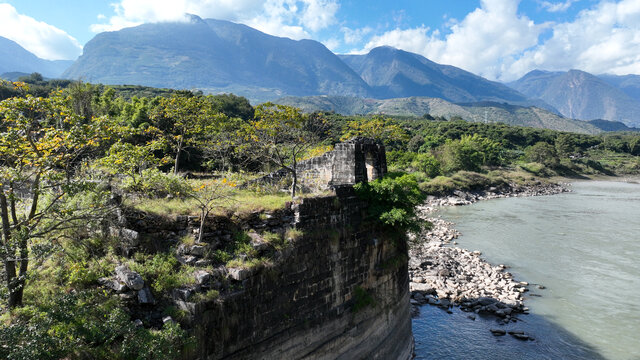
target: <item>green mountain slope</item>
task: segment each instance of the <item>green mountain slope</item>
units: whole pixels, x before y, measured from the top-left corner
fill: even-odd
[[[276,101],[277,103],[299,107],[307,112],[320,111],[331,111],[345,115],[366,114],[379,114],[420,117],[426,114],[448,118],[455,116],[459,116],[468,121],[479,122],[498,122],[515,125],[592,134],[600,132],[598,128],[586,122],[564,118],[546,110],[534,107],[525,107],[493,102],[466,103],[456,104],[437,98],[421,97],[399,98],[381,100],[336,96],[314,96],[310,97],[285,97]]]

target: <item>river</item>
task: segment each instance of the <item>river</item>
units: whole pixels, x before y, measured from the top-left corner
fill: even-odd
[[[531,309],[531,314],[519,316],[523,321],[508,325],[507,329],[522,330],[533,335],[537,340],[524,342],[508,336],[495,338],[488,330],[498,326],[493,318],[480,317],[475,321],[468,319],[467,314],[457,310],[449,314],[435,307],[424,306],[413,324],[417,359],[587,359],[640,360],[640,184],[605,181],[585,181],[571,184],[572,192],[551,196],[497,199],[479,202],[468,206],[443,208],[439,213],[444,219],[454,222],[462,235],[458,240],[459,246],[472,250],[480,250],[487,261],[508,265],[515,279],[532,283],[524,304]]]

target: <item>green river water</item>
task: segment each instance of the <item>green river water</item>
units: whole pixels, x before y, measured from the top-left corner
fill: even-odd
[[[495,339],[488,332],[488,328],[495,327],[495,319],[481,318],[473,323],[459,310],[450,315],[432,307],[423,307],[421,315],[414,322],[417,358],[480,359],[502,358],[553,359],[640,359],[640,184],[605,181],[585,181],[571,184],[572,192],[550,196],[485,200],[469,206],[443,208],[439,213],[444,219],[454,222],[461,233],[458,246],[482,252],[484,258],[493,263],[508,265],[517,280],[546,286],[543,290],[532,284],[525,301],[532,314],[522,316],[523,321],[510,327],[523,329],[536,337],[536,341],[522,342],[507,337]]]

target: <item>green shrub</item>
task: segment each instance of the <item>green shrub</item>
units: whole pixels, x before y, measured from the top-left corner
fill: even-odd
[[[417,154],[411,162],[410,167],[412,171],[417,171],[426,174],[430,178],[436,177],[441,174],[441,169],[439,161],[434,157],[430,154],[423,153]]]
[[[116,296],[106,295],[102,291],[88,290],[75,293],[61,294],[49,299],[39,306],[32,306],[16,309],[8,323],[0,324],[0,358],[15,360],[77,358],[108,359],[174,359],[180,356],[183,347],[190,343],[190,339],[178,324],[169,324],[159,331],[135,327],[125,309]]]
[[[559,165],[559,159],[555,147],[545,142],[539,142],[535,144],[526,148],[524,157],[526,161],[539,163],[551,167],[555,167]]]
[[[172,254],[164,253],[159,253],[152,256],[136,254],[136,261],[129,263],[130,269],[140,274],[143,278],[157,294],[161,295],[172,289],[194,282],[193,276],[191,276],[188,268],[180,269],[178,261]]]
[[[459,170],[480,171],[482,166],[487,165],[500,165],[501,161],[502,146],[498,143],[486,138],[482,137],[477,134],[472,135],[464,135],[458,140],[448,140],[445,144],[441,146],[439,153],[441,158],[443,172],[448,174]]]
[[[420,227],[420,222],[415,213],[415,206],[423,202],[425,198],[424,194],[420,191],[415,176],[407,174],[396,173],[392,173],[381,179],[378,179],[372,182],[356,184],[354,188],[359,197],[369,202],[369,216],[384,225],[395,229],[417,231]]]
[[[156,168],[143,170],[138,180],[134,181],[129,178],[124,179],[122,185],[124,190],[130,192],[142,194],[147,197],[154,198],[164,197],[168,195],[179,197],[185,197],[191,192],[191,188],[186,180],[177,175],[165,173],[157,169]]]

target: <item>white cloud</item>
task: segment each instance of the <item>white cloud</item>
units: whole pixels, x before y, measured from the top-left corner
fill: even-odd
[[[337,51],[336,50],[342,43],[339,39],[333,38],[331,38],[321,42],[326,46],[324,47],[326,47],[333,52]]]
[[[50,60],[67,59],[74,59],[78,57],[82,51],[82,47],[75,38],[72,37],[62,30],[55,27],[44,22],[38,21],[31,17],[17,13],[17,11],[12,5],[4,3],[0,3],[0,36],[13,40],[24,48],[41,58]]]
[[[581,11],[573,22],[557,24],[553,29],[552,36],[542,44],[524,53],[518,60],[514,62],[509,72],[515,75],[520,74],[534,68],[542,68],[550,70],[565,70],[574,68],[597,74],[602,73],[609,73],[622,74],[633,73],[640,74],[640,2],[636,0],[624,0],[617,3],[603,1],[593,8]]]
[[[372,32],[374,30],[369,26],[357,29],[352,29],[348,27],[342,27],[341,30],[344,36],[344,43],[351,45],[361,43],[364,37]]]
[[[421,54],[436,62],[457,66],[491,79],[498,79],[503,75],[505,64],[529,48],[536,45],[540,34],[546,28],[547,24],[537,25],[527,17],[517,13],[519,0],[481,0],[481,7],[476,9],[459,22],[453,22],[449,28],[450,32],[444,36],[437,30],[430,33],[428,27],[422,26],[411,29],[395,29],[378,36],[374,36],[365,46],[365,50],[382,45],[388,45]]]
[[[113,4],[115,15],[109,18],[107,22],[92,25],[91,30],[95,32],[118,30],[122,28],[138,25],[143,23],[169,21],[186,21],[184,14],[188,13],[197,15],[203,18],[213,18],[243,23],[273,35],[290,37],[296,39],[310,37],[309,32],[316,32],[326,28],[336,22],[335,16],[339,6],[337,0],[121,0],[117,3]]]
[[[578,0],[567,0],[563,2],[556,2],[544,1],[540,2],[540,5],[548,11],[551,12],[563,12],[569,9],[575,2],[580,1]]]
[[[591,8],[580,12],[572,22],[560,23],[535,23],[525,15],[518,13],[519,0],[482,0],[480,6],[458,22],[452,21],[443,33],[424,26],[406,29],[397,28],[372,37],[364,47],[351,53],[364,53],[377,46],[387,45],[418,53],[436,62],[453,65],[494,80],[511,81],[534,69],[541,69],[562,71],[576,68],[593,73],[640,74],[640,0],[623,0],[616,2],[602,0]],[[550,36],[541,37],[543,33]]]

